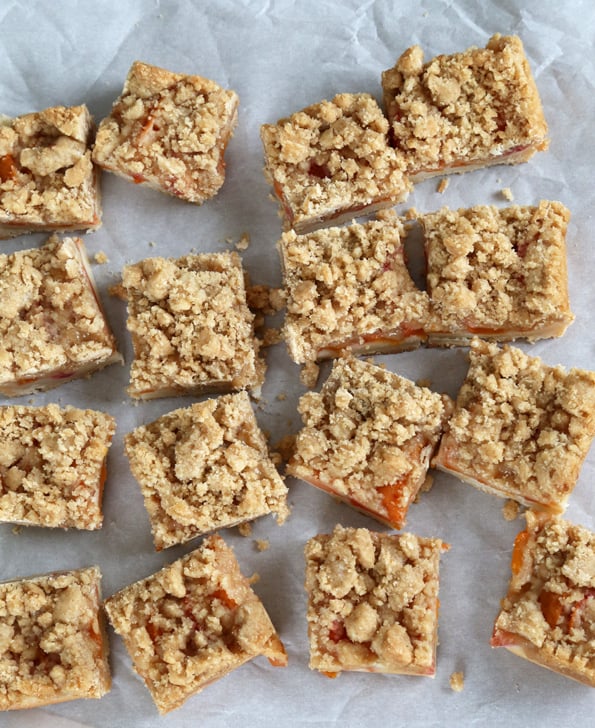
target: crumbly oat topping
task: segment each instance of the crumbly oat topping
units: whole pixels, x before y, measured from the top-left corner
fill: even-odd
[[[0,451],[0,521],[50,527],[74,528],[94,530],[101,527],[103,520],[101,505],[106,456],[115,430],[115,419],[101,412],[71,408],[60,409],[55,403],[42,407],[10,406],[0,407],[0,437],[2,444]]]
[[[339,94],[330,101],[326,100],[308,107],[274,124],[265,124],[260,127],[265,155],[265,174],[281,205],[281,214],[286,228],[304,232],[338,216],[361,214],[391,206],[404,200],[410,189],[410,183],[404,175],[398,156],[387,143],[388,123],[373,97],[368,94]]]
[[[404,673],[434,676],[438,612],[438,573],[440,552],[448,547],[440,540],[419,538],[411,534],[381,534],[362,528],[345,528],[337,525],[331,535],[317,535],[308,541],[305,548],[306,566],[305,586],[309,597],[307,614],[310,645],[310,667],[332,675],[343,670],[356,670],[393,673]]]
[[[391,126],[392,141],[414,180],[435,174],[466,171],[468,165],[483,166],[490,163],[513,163],[527,160],[534,152],[548,149],[547,128],[537,88],[519,37],[495,34],[483,50],[473,47],[463,52],[450,55],[439,55],[424,64],[422,48],[414,46],[405,51],[392,69],[383,72],[382,80],[384,103]]]
[[[61,572],[20,580],[0,583],[0,710],[31,708],[79,698],[99,698],[109,691],[111,684],[108,656],[109,647],[100,610],[100,573],[97,566],[77,571]]]
[[[286,295],[284,290],[279,288],[274,288],[264,285],[249,285],[246,290],[247,302],[250,309],[256,312],[260,312],[264,315],[272,315],[282,309],[286,304]]]
[[[595,534],[582,527],[560,519],[544,517],[527,512],[527,529],[517,536],[512,557],[512,574],[508,592],[495,623],[492,646],[527,647],[529,652],[517,651],[543,665],[595,686]]]
[[[123,283],[127,293],[129,312],[127,326],[132,335],[135,357],[131,369],[131,383],[128,391],[131,396],[142,399],[186,393],[198,393],[260,386],[264,376],[264,362],[257,356],[258,343],[253,334],[253,317],[247,306],[241,261],[237,253],[190,255],[176,259],[150,258],[124,268]]]
[[[57,386],[75,377],[84,375],[121,359],[116,350],[115,341],[106,323],[81,239],[52,237],[41,248],[0,255],[0,380],[0,392],[9,396]]]
[[[575,368],[566,371],[561,367],[552,367],[514,347],[506,346],[502,348],[476,339],[471,344],[469,372],[456,401],[455,410],[446,427],[434,465],[494,494],[513,499],[525,505],[559,513],[563,511],[568,497],[575,486],[581,466],[595,433],[595,373]]]
[[[191,202],[199,204],[212,197],[218,192],[225,179],[224,152],[237,121],[238,96],[234,91],[223,89],[214,82],[202,77],[175,73],[136,61],[130,69],[122,94],[115,102],[110,115],[100,123],[93,152],[93,159],[99,165],[137,183],[141,183]]]
[[[309,392],[301,397],[298,408],[305,425],[296,438],[295,451],[288,465],[287,472],[346,501],[351,505],[396,528],[402,528],[408,507],[424,482],[431,456],[438,442],[446,419],[451,409],[450,398],[420,387],[398,375],[356,359],[335,360],[332,372],[319,393]]]
[[[165,713],[178,707],[190,696],[254,657],[264,655],[277,667],[288,663],[284,648],[264,607],[241,572],[233,552],[218,535],[205,539],[199,548],[153,575],[125,588],[107,600],[105,606],[109,618],[117,633],[122,636],[137,672],[144,680],[160,713]]]
[[[423,330],[429,317],[429,303],[427,294],[416,287],[406,267],[402,242],[404,232],[402,222],[374,222],[325,229],[299,236],[293,231],[286,232],[278,243],[287,295],[287,308],[283,333],[292,359],[299,363],[338,355],[344,348],[359,351],[397,350],[416,347],[425,336]]]
[[[150,424],[136,429],[125,437],[125,448],[132,471],[141,488],[150,519],[156,548],[160,550],[218,528],[228,527],[273,512],[281,524],[288,515],[286,500],[287,489],[270,459],[266,439],[258,426],[247,392],[211,399],[168,413]]]

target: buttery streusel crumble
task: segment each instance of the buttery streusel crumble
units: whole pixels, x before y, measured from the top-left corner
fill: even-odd
[[[233,552],[217,534],[206,538],[200,547],[151,576],[125,588],[107,600],[105,606],[109,618],[116,631],[123,639],[137,672],[144,680],[160,713],[164,714],[181,706],[186,699],[256,656],[265,655],[275,667],[288,664],[285,650],[263,605],[242,573]]]
[[[391,138],[413,182],[439,174],[462,172],[495,164],[514,164],[526,161],[537,151],[543,151],[548,148],[547,128],[537,88],[520,39],[515,36],[503,36],[495,34],[483,50],[473,47],[461,53],[437,56],[424,65],[422,48],[415,45],[403,53],[392,69],[383,72],[382,80],[384,103],[391,127]]]
[[[234,91],[224,89],[212,81],[202,77],[176,73],[136,61],[129,71],[122,94],[114,103],[111,114],[100,123],[93,151],[93,160],[101,167],[133,181],[198,204],[214,196],[223,184],[225,177],[224,153],[237,121],[238,96]]]
[[[491,643],[492,647],[505,647],[514,653],[533,662],[591,686],[595,688],[595,534],[582,527],[563,520],[527,512],[527,528],[518,534],[514,545],[511,564],[512,575],[508,591],[495,622]]]
[[[333,677],[344,670],[434,676],[435,671],[438,619],[439,560],[441,552],[449,547],[438,539],[420,538],[411,534],[383,534],[360,528],[345,528],[337,525],[332,534],[317,536],[309,540],[305,548],[308,634],[310,643],[310,667]]]
[[[258,426],[247,392],[241,392],[200,402],[164,415],[152,423],[136,429],[125,437],[125,447],[132,471],[140,485],[151,522],[155,545],[158,550],[187,541],[196,536],[219,528],[228,527],[274,512],[281,524],[288,515],[286,500],[287,489],[270,459],[266,439]]]
[[[94,133],[94,123],[85,105],[73,107],[55,107],[13,118],[0,116],[0,239],[33,232],[87,230],[95,229],[101,225],[98,172],[92,164],[90,146]]]
[[[12,406],[0,407],[0,521],[28,525],[95,530],[103,524],[102,503],[106,456],[115,430],[115,421],[111,416],[98,411],[69,408],[62,409],[53,403],[42,407]]]
[[[326,100],[308,107],[275,123],[260,126],[265,155],[265,174],[280,204],[280,213],[286,229],[294,229],[300,233],[310,231],[328,220],[337,223],[355,216],[390,207],[405,199],[411,187],[396,153],[388,144],[387,136],[389,125],[377,103],[369,94],[339,94],[330,101]]]
[[[0,394],[14,396],[51,388],[121,360],[115,341],[105,319],[82,240],[78,238],[59,239],[55,234],[40,248],[0,255]]]
[[[110,690],[111,680],[108,658],[109,646],[100,605],[100,572],[98,566],[75,571],[61,572],[0,583],[0,711],[37,707],[82,698],[100,698]]]
[[[348,349],[356,353],[390,352],[416,348],[425,338],[425,329],[429,314],[428,295],[416,287],[406,267],[402,242],[403,224],[397,219],[393,222],[378,221],[324,229],[300,236],[293,231],[285,232],[278,244],[287,294],[287,308],[283,334],[292,359],[297,363],[333,357]]]
[[[336,359],[331,373],[319,393],[309,392],[300,398],[299,410],[305,425],[296,438],[295,449],[286,472],[329,493],[387,525],[399,529],[404,525],[408,507],[416,497],[425,480],[430,460],[452,407],[450,399],[445,395],[440,395],[380,367],[352,358]]]
[[[433,465],[489,493],[514,500],[526,506],[555,513],[563,513],[567,501],[577,482],[581,466],[595,434],[595,373],[575,368],[566,371],[561,367],[548,366],[540,358],[529,356],[519,349],[508,346],[501,347],[476,339],[471,342],[469,371],[457,398],[454,412],[447,425]]]

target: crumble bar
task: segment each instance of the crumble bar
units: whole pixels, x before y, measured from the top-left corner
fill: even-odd
[[[105,462],[115,429],[115,419],[101,412],[70,407],[63,409],[54,404],[41,407],[11,406],[0,407],[0,438],[2,445],[0,452],[0,521],[17,524],[93,530],[101,528],[103,522],[102,499],[106,470]]]
[[[110,690],[111,678],[108,660],[109,646],[100,605],[100,571],[97,566],[84,569],[60,572],[0,583],[0,710],[14,710],[48,705],[81,698],[100,698]]]
[[[499,348],[494,344],[475,339],[471,342],[469,371],[457,398],[453,415],[447,424],[433,465],[488,493],[517,501],[523,505],[556,514],[564,511],[568,499],[577,482],[581,466],[595,434],[595,373],[575,368],[566,371],[561,367],[552,367],[514,347],[506,346]]]
[[[388,122],[374,99],[368,94],[339,94],[330,101],[324,100],[280,120],[275,124],[265,124],[260,127],[265,156],[265,176],[280,204],[280,213],[286,230],[293,228],[299,233],[305,233],[328,221],[338,223],[360,214],[364,214],[390,207],[406,198],[411,187],[396,153],[388,144]]]
[[[132,66],[128,74],[122,94],[114,103],[111,114],[100,123],[93,151],[93,160],[100,166],[138,184],[142,184],[199,205],[217,193],[225,181],[225,150],[237,122],[238,95],[233,91],[224,89],[212,81],[202,77],[176,73],[137,61]]]
[[[320,393],[309,392],[301,397],[298,408],[305,426],[296,437],[294,452],[287,466],[287,473],[327,492],[377,520],[397,529],[404,525],[408,508],[419,492],[427,475],[430,459],[438,443],[443,427],[452,407],[451,398],[433,392],[380,367],[355,359],[336,359],[333,368]]]
[[[66,238],[61,240],[55,234],[40,248],[0,255],[0,353],[0,393],[10,397],[55,387],[73,379],[87,375],[110,364],[122,361],[113,336],[106,322],[83,243],[80,238]]]
[[[285,232],[278,244],[287,294],[287,308],[283,334],[292,359],[298,363],[338,356],[345,348],[357,353],[392,352],[416,348],[425,338],[424,330],[429,314],[428,295],[416,287],[406,266],[402,239],[404,235],[402,223],[397,219],[390,223],[378,221],[323,229],[300,237],[293,231]]]
[[[164,714],[181,706],[186,699],[256,656],[265,655],[274,667],[288,664],[285,650],[262,603],[251,588],[248,579],[242,575],[234,553],[217,534],[206,538],[201,547],[149,577],[125,588],[107,600],[105,606],[109,618],[117,633],[122,636],[137,673],[143,678],[160,713]]]
[[[215,253],[183,256],[177,259],[149,258],[123,268],[123,282],[128,302],[128,328],[131,333],[135,357],[131,367],[129,393],[131,397],[144,399],[185,394],[198,394],[236,389],[259,387],[263,380],[265,365],[258,355],[259,344],[253,332],[254,315],[248,310],[242,263],[237,253]]]
[[[383,100],[391,128],[391,139],[414,183],[438,174],[463,172],[496,164],[514,164],[527,161],[537,151],[544,151],[548,148],[547,128],[538,91],[520,39],[516,36],[502,36],[496,33],[483,49],[473,47],[461,53],[437,56],[424,65],[422,48],[415,45],[403,53],[393,68],[382,73]]]
[[[527,528],[518,534],[514,544],[511,565],[512,574],[507,594],[495,622],[491,643],[491,647],[505,647],[517,655],[595,688],[595,534],[582,527],[563,520],[527,512]]]
[[[281,524],[287,516],[286,488],[270,458],[265,437],[258,426],[247,392],[240,392],[200,402],[164,415],[150,424],[136,429],[125,437],[125,449],[133,473],[140,485],[150,518],[156,550],[160,550],[189,540],[199,535],[219,528],[228,527],[274,512]]]
[[[451,210],[445,208],[419,218],[425,234],[425,248],[427,264],[427,286],[432,314],[432,321],[428,328],[429,344],[441,346],[466,345],[474,335],[503,342],[523,338],[533,341],[544,338],[561,336],[574,318],[569,306],[565,236],[570,213],[560,202],[542,201],[536,206],[497,208],[493,206],[477,206],[469,209]]]
[[[310,645],[310,667],[333,677],[342,671],[359,671],[430,676],[435,674],[438,617],[439,560],[441,552],[450,547],[438,539],[420,538],[411,534],[383,534],[360,528],[345,528],[337,525],[331,535],[317,535],[308,541],[305,549],[308,633]]]
[[[94,133],[94,123],[85,105],[73,107],[59,106],[13,118],[0,115],[0,240],[30,232],[88,230],[99,228],[101,217],[98,170],[92,164],[90,147]]]

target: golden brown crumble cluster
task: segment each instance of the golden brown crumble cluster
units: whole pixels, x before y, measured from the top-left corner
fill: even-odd
[[[93,159],[98,165],[123,176],[195,203],[201,203],[215,195],[223,184],[225,176],[224,151],[237,121],[238,98],[236,92],[226,90],[206,78],[175,73],[136,61],[130,69],[122,95],[115,101],[111,114],[100,123],[93,152]]]
[[[241,392],[234,395],[226,395],[168,413],[149,425],[137,428],[125,438],[126,452],[134,475],[141,487],[151,521],[156,548],[160,550],[217,528],[226,527],[273,512],[277,513],[279,524],[287,518],[286,488],[269,457],[266,439],[258,427],[247,392]]]
[[[274,665],[286,665],[287,659],[284,648],[262,604],[243,575],[232,551],[217,535],[205,539],[199,548],[153,575],[127,587],[107,600],[105,606],[109,618],[117,633],[122,636],[138,673],[144,680],[151,693],[157,707],[162,714],[178,707],[192,694],[258,655],[266,655]]]
[[[336,526],[332,534],[317,536],[309,540],[305,548],[306,566],[306,589],[309,597],[307,618],[310,643],[310,667],[330,674],[344,670],[434,675],[438,609],[438,573],[440,553],[446,546],[440,540],[418,538],[411,534],[382,534],[360,529]]]
[[[78,571],[54,573],[25,580],[0,583],[0,710],[27,708],[81,698],[98,698],[110,691],[111,681],[108,662],[109,648],[100,613],[100,574],[97,566]]]

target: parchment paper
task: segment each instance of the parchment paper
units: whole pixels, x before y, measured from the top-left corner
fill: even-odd
[[[128,431],[192,400],[183,398],[135,404],[125,396],[132,347],[125,328],[126,306],[106,293],[125,263],[151,256],[230,250],[246,231],[252,244],[241,256],[253,282],[278,286],[282,280],[275,245],[282,229],[263,174],[259,126],[339,92],[370,92],[380,98],[380,76],[410,44],[419,43],[428,57],[484,45],[493,32],[521,35],[540,91],[550,127],[551,148],[526,164],[452,176],[446,192],[438,194],[436,179],[420,184],[399,211],[413,206],[422,211],[484,203],[506,205],[500,190],[509,186],[520,205],[558,198],[573,211],[567,244],[571,300],[577,319],[562,339],[521,346],[552,364],[595,368],[591,313],[595,308],[593,226],[595,149],[593,133],[595,114],[595,6],[590,0],[526,2],[520,0],[393,2],[257,0],[253,2],[144,1],[4,0],[0,5],[0,111],[12,116],[58,104],[86,103],[98,121],[109,112],[133,60],[138,59],[176,71],[201,74],[237,91],[241,100],[239,125],[227,152],[228,178],[220,194],[200,208],[103,174],[103,228],[85,238],[91,256],[103,250],[110,262],[93,267],[107,313],[127,363],[25,400],[40,404],[53,401],[104,410],[116,416],[119,427],[109,457],[103,530],[92,533],[23,528],[17,535],[9,525],[0,526],[0,579],[99,563],[105,597],[189,551],[197,542],[156,554],[142,498],[123,455],[122,438]],[[78,701],[32,711],[0,714],[0,724],[6,728],[108,726],[137,728],[203,726],[465,726],[592,725],[595,691],[488,645],[494,618],[508,583],[511,544],[523,521],[504,521],[501,501],[437,473],[434,488],[410,509],[407,531],[444,538],[453,548],[442,559],[439,662],[435,679],[346,673],[332,681],[308,669],[302,546],[311,535],[330,531],[336,523],[384,528],[304,483],[289,480],[292,517],[280,528],[270,516],[255,522],[252,538],[241,537],[235,528],[221,533],[235,549],[244,573],[261,575],[255,587],[279,631],[290,657],[287,669],[272,668],[264,657],[253,661],[209,687],[169,716],[160,719],[119,638],[110,631],[113,690],[100,701]],[[268,375],[256,416],[273,441],[298,430],[297,399],[304,390],[282,343],[268,350]],[[413,379],[429,379],[434,389],[455,395],[467,369],[466,349],[421,351],[380,358],[389,368]],[[595,528],[594,448],[587,458],[567,512],[568,519]],[[0,243],[3,253],[38,246],[46,237],[38,234]],[[448,686],[452,671],[465,672],[465,691],[455,694]],[[253,540],[269,539],[271,548],[259,553]]]

